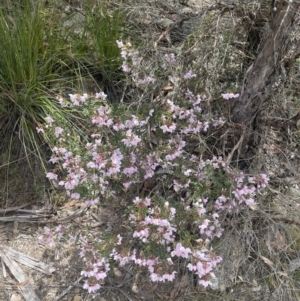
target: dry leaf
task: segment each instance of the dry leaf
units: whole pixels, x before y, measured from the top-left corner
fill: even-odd
[[[238,277],[241,282],[244,282],[243,278],[241,278],[243,277],[238,275],[237,277]]]
[[[12,294],[12,295],[10,299],[10,301],[22,301],[22,296],[19,294],[16,293]]]
[[[277,274],[280,276],[284,276],[283,277],[289,278],[288,274],[284,272],[279,271]]]
[[[251,203],[253,204],[249,204],[248,206],[251,210],[256,211],[257,211],[257,204],[255,203]]]
[[[132,292],[134,292],[136,294],[140,293],[139,292],[137,285],[137,284],[134,283],[132,287]]]
[[[122,277],[123,275],[123,274],[118,268],[114,268],[114,275],[118,277]]]
[[[268,266],[273,267],[275,264],[269,259],[261,255],[260,256],[260,257]]]
[[[16,284],[14,285],[18,287],[23,287],[24,286],[28,283],[29,279],[25,279],[27,280],[20,282]]]
[[[164,87],[163,86],[163,91],[172,91],[173,90],[173,86],[168,85]]]
[[[267,150],[274,152],[272,153],[279,153],[280,151],[280,149],[274,144],[264,144],[263,147],[266,151]]]
[[[68,202],[61,208],[66,208],[76,206],[76,207],[80,207],[82,206],[82,202],[80,202],[77,200],[72,200]]]
[[[260,291],[262,287],[259,285],[260,286],[256,286],[252,288],[251,287],[251,291],[255,292]]]
[[[151,20],[145,19],[144,21],[143,19],[143,24],[148,25],[149,25],[153,22]]]

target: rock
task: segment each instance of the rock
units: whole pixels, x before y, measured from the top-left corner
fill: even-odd
[[[165,30],[169,28],[174,22],[171,20],[167,18],[163,18],[161,19],[160,19],[155,22],[156,24],[157,25],[163,29]]]
[[[13,293],[11,296],[10,301],[22,301],[22,296],[21,295],[17,293]]]
[[[66,31],[67,30],[70,28],[72,28],[72,32],[76,34],[81,34],[83,30],[85,20],[85,16],[80,12],[75,12],[68,16],[68,19],[63,23],[63,27]]]
[[[190,6],[197,8],[203,8],[203,7],[211,5],[215,3],[215,1],[213,0],[187,0],[187,5]]]
[[[190,14],[195,13],[195,10],[189,7],[185,7],[181,9],[181,13],[186,14]]]

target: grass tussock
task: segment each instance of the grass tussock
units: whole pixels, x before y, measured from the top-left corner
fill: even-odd
[[[9,5],[3,5],[0,10],[0,41],[2,46],[0,52],[0,95],[1,99],[0,110],[0,133],[2,141],[1,148],[2,152],[14,158],[28,158],[33,155],[44,165],[45,151],[42,147],[50,141],[42,139],[37,130],[48,116],[61,121],[62,124],[69,124],[79,135],[83,127],[81,113],[62,108],[57,100],[57,96],[89,89],[86,83],[93,86],[92,91],[100,90],[99,86],[111,85],[120,81],[120,55],[115,41],[121,36],[123,18],[120,10],[109,12],[105,6],[97,1],[86,7],[85,11],[79,13],[75,10],[68,11],[62,16],[59,10],[59,3],[51,4],[26,0],[21,4]],[[81,19],[77,19],[80,13]]]

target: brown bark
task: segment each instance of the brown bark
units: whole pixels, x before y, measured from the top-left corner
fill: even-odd
[[[260,49],[255,60],[246,72],[240,97],[235,103],[232,112],[232,122],[243,124],[251,127],[253,121],[262,104],[266,99],[268,90],[274,82],[276,78],[276,74],[279,74],[280,69],[286,51],[289,38],[290,29],[294,21],[296,16],[299,12],[300,2],[299,0],[275,0],[271,8],[270,21],[265,27],[264,37],[261,43]]]

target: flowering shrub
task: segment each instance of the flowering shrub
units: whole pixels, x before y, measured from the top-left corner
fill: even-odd
[[[84,201],[87,206],[97,206],[122,199],[126,202],[128,215],[126,236],[113,230],[109,239],[93,245],[78,233],[82,243],[80,255],[86,266],[82,272],[87,279],[84,286],[90,292],[97,290],[109,272],[109,260],[122,266],[130,262],[148,271],[150,279],[155,282],[171,281],[176,277],[178,262],[185,264],[188,269],[197,275],[199,284],[207,288],[215,276],[213,270],[222,259],[213,252],[212,239],[221,237],[223,230],[219,218],[226,211],[233,211],[235,207],[241,204],[249,205],[253,203],[256,190],[267,186],[268,178],[264,175],[248,177],[241,173],[236,173],[227,166],[221,156],[203,160],[202,155],[193,154],[192,146],[203,139],[202,135],[211,127],[217,127],[223,124],[222,118],[211,120],[203,120],[201,105],[203,97],[194,94],[185,87],[185,92],[176,99],[164,99],[157,103],[142,103],[130,109],[124,104],[110,105],[105,94],[101,92],[93,96],[83,95],[70,95],[70,100],[59,98],[60,105],[68,107],[81,106],[83,114],[90,120],[89,136],[85,137],[74,137],[71,131],[49,116],[44,127],[38,128],[39,132],[48,131],[56,143],[51,159],[52,163],[61,165],[66,174],[61,180],[55,172],[48,172],[47,177],[64,188],[70,198]],[[145,76],[141,82],[138,65],[141,61],[137,52],[131,49],[131,45],[118,42],[124,60],[123,71],[131,74],[134,82],[151,84],[155,79]],[[53,246],[55,238],[60,238],[62,226],[54,230],[46,229],[43,240]],[[175,63],[175,55],[167,55],[162,65],[163,69]],[[190,69],[184,76],[183,83],[196,76]]]

